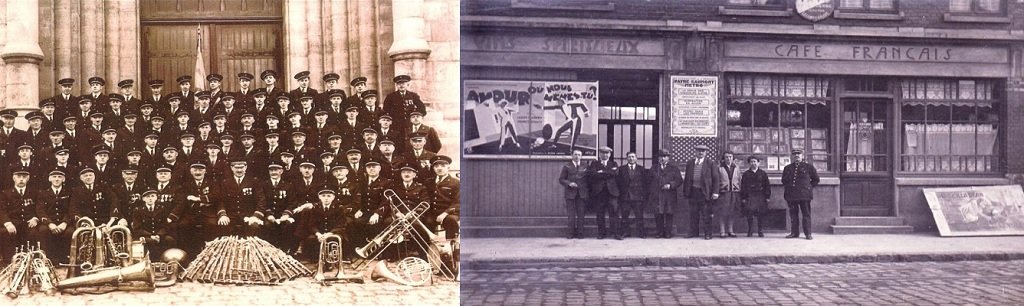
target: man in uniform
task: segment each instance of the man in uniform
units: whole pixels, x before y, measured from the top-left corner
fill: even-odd
[[[108,104],[108,96],[102,92],[105,85],[105,80],[101,77],[95,76],[89,78],[88,82],[90,85],[90,93],[82,97],[88,97],[92,102],[92,108],[96,109],[100,111],[106,111]]]
[[[222,75],[215,73],[207,75],[206,79],[209,88],[208,89],[211,101],[210,106],[218,108],[220,104],[222,99],[226,93],[221,89],[221,83],[223,79]]]
[[[247,174],[247,162],[243,159],[233,159],[231,163],[231,175],[222,180],[220,187],[222,201],[219,201],[218,212],[219,218],[217,224],[223,229],[219,233],[226,235],[253,236],[259,232],[260,226],[264,225],[265,194],[262,190],[262,186],[253,175]]]
[[[304,97],[309,97],[311,101],[318,94],[317,90],[313,89],[309,87],[310,83],[310,71],[302,71],[294,75],[295,80],[297,80],[298,84],[297,88],[294,89],[289,92],[289,95],[293,101],[298,100]]]
[[[151,95],[146,97],[143,101],[143,104],[149,104],[155,107],[163,108],[166,104],[166,96],[162,94],[162,90],[165,83],[164,80],[159,79],[155,79],[148,82],[151,91]]]
[[[177,78],[176,80],[179,85],[180,92],[178,94],[181,104],[181,108],[185,109],[190,111],[194,109],[195,93],[192,89],[192,76],[184,75]]]
[[[376,90],[367,90],[362,93],[362,99],[363,103],[359,106],[359,113],[357,118],[361,121],[371,126],[376,127],[378,124],[378,119],[385,113],[381,107],[377,104],[378,94]]]
[[[130,111],[138,111],[143,101],[139,99],[133,94],[134,86],[134,80],[127,79],[119,82],[118,85],[120,89],[123,100],[122,106],[125,110]]]
[[[319,249],[320,241],[324,239],[323,235],[330,233],[345,237],[356,209],[355,205],[340,202],[336,200],[336,192],[329,189],[323,189],[316,193],[317,201],[297,207],[294,211],[299,212],[307,210],[311,213],[306,215],[294,235],[296,239],[302,241],[302,250],[308,260],[316,261],[320,258]]]
[[[643,221],[643,215],[646,210],[646,200],[648,192],[647,185],[648,174],[643,165],[637,165],[637,155],[634,151],[626,154],[627,160],[627,164],[619,168],[617,175],[620,191],[620,207],[621,229],[625,237],[629,237],[630,233],[629,216],[632,211],[635,217],[635,221],[639,238],[645,238],[645,229]]]
[[[15,167],[12,171],[14,186],[5,188],[0,194],[0,201],[4,208],[0,215],[0,223],[5,227],[7,231],[0,231],[0,241],[3,245],[5,259],[13,256],[15,247],[24,245],[28,242],[36,242],[40,240],[38,229],[40,225],[40,219],[37,215],[37,205],[36,194],[30,190],[28,185],[31,174],[27,168]]]
[[[366,172],[365,176],[361,178],[363,190],[360,193],[364,195],[363,200],[363,209],[368,216],[364,230],[367,237],[372,239],[374,237],[390,223],[391,216],[388,202],[383,196],[383,192],[394,184],[389,178],[382,175],[382,169],[381,164],[377,161],[371,160],[366,163]]]
[[[437,227],[444,228],[446,239],[454,239],[459,232],[460,192],[460,180],[450,175],[449,168],[452,160],[449,156],[439,155],[432,159],[432,167],[434,171],[435,178],[430,185],[430,189],[432,197],[431,206],[425,223],[432,231]]]
[[[411,127],[408,131],[411,133],[420,133],[426,135],[426,140],[425,149],[432,152],[436,153],[440,152],[442,145],[437,132],[435,129],[422,123],[423,115],[419,111],[414,111],[409,114],[409,116]]]
[[[686,167],[683,185],[686,189],[685,196],[689,200],[690,210],[690,232],[687,238],[698,237],[700,230],[700,224],[703,223],[704,239],[710,240],[712,236],[712,226],[711,222],[712,216],[712,205],[717,198],[720,179],[717,163],[706,156],[709,149],[706,145],[696,145],[695,150],[697,155],[695,159],[689,161]]]
[[[405,131],[410,125],[410,117],[413,112],[417,112],[425,116],[427,112],[424,104],[417,93],[408,90],[411,77],[407,75],[397,75],[393,80],[397,91],[388,94],[384,100],[383,108],[395,121],[395,127]]]
[[[274,101],[278,96],[285,95],[284,89],[276,85],[277,72],[273,70],[264,70],[260,75],[261,78],[266,86],[264,88],[267,93],[269,100]]]
[[[142,193],[142,205],[134,210],[132,214],[131,231],[133,237],[138,237],[143,242],[148,253],[151,261],[156,261],[164,251],[175,246],[176,242],[174,236],[170,234],[172,229],[170,225],[166,222],[167,216],[174,207],[159,201],[160,194],[154,190],[148,190]]]
[[[378,117],[377,131],[378,129],[378,138],[381,141],[390,140],[394,146],[394,151],[400,155],[405,152],[405,147],[407,149],[405,133],[399,130],[395,130],[392,126],[393,121],[390,115],[385,114]]]
[[[430,160],[436,155],[435,153],[425,149],[426,140],[427,136],[419,133],[415,133],[410,135],[409,143],[411,144],[411,149],[402,158],[402,162],[412,163],[416,166],[419,172],[418,179],[424,182],[433,176],[433,172],[430,168]]]
[[[265,181],[263,188],[266,205],[264,212],[268,222],[260,236],[272,244],[288,253],[293,253],[298,246],[292,236],[295,229],[295,225],[294,220],[285,217],[284,212],[291,208],[293,196],[292,185],[284,176],[284,170],[282,164],[275,162],[267,166],[269,176],[269,180]]]
[[[362,100],[362,96],[363,92],[367,89],[366,83],[368,79],[365,77],[360,76],[355,78],[350,81],[350,84],[353,88],[352,95],[344,98],[344,102],[341,106],[342,109],[346,109],[350,106],[359,106],[363,104]]]
[[[207,175],[207,164],[201,160],[191,161],[190,170],[190,178],[181,184],[180,194],[183,198],[172,213],[172,218],[179,218],[177,232],[182,233],[195,233],[195,234],[179,236],[181,245],[189,254],[197,254],[202,248],[203,242],[213,240],[218,236],[215,230],[218,216],[215,203],[220,201],[219,196],[218,183]]]
[[[658,157],[657,164],[650,169],[649,184],[649,200],[655,207],[655,218],[657,229],[656,237],[667,238],[672,238],[674,232],[673,228],[674,220],[673,216],[674,212],[677,208],[677,190],[683,183],[683,179],[678,168],[675,164],[670,162],[671,153],[663,149],[658,151]]]
[[[79,97],[73,96],[73,86],[76,80],[72,78],[63,78],[57,81],[60,86],[60,93],[52,98],[54,99],[56,106],[56,115],[62,120],[77,110]]]
[[[618,164],[613,160],[611,160],[612,149],[609,147],[603,147],[599,149],[598,160],[592,161],[588,167],[586,175],[589,182],[589,197],[597,213],[598,231],[599,229],[598,239],[602,239],[607,235],[606,226],[605,215],[609,215],[611,226],[611,233],[617,241],[623,239],[623,233],[618,229],[619,223],[619,219],[618,198],[620,194],[616,178],[618,171]]]
[[[588,197],[586,178],[586,166],[581,162],[582,152],[579,150],[573,150],[571,157],[571,161],[563,165],[558,180],[564,189],[563,193],[568,217],[568,239],[579,238],[583,238],[584,234],[584,219],[586,206],[586,202]]]
[[[126,216],[132,216],[131,211],[139,207],[139,203],[141,203],[141,193],[149,188],[139,181],[139,168],[134,166],[124,167],[121,171],[121,181],[111,184],[112,190],[118,201],[114,207],[119,207],[126,211]],[[132,219],[128,219],[130,224]]]
[[[237,77],[239,81],[239,90],[237,94],[237,103],[239,107],[244,109],[248,109],[252,108],[254,104],[253,97],[254,90],[251,86],[251,83],[254,77],[251,73],[245,72],[237,73]]]
[[[791,233],[785,238],[798,238],[800,233],[799,230],[802,222],[802,228],[807,240],[813,239],[811,233],[811,220],[810,203],[813,198],[813,189],[820,181],[819,177],[814,167],[804,161],[803,150],[795,149],[791,153],[792,159],[792,163],[784,167],[783,172],[782,180],[784,188],[784,197],[787,202],[791,227]],[[797,218],[799,214],[800,219]]]
[[[66,173],[58,168],[49,172],[49,178],[50,186],[37,191],[36,196],[38,200],[36,215],[40,220],[39,231],[43,249],[49,258],[55,262],[67,262],[70,240],[73,228],[69,230],[69,225],[74,223],[70,211],[70,189],[65,184]]]
[[[340,77],[337,73],[328,73],[323,76],[324,88],[323,92],[316,96],[315,104],[318,109],[328,109],[331,105],[330,99],[332,95],[338,95],[342,101],[346,96],[345,91],[339,88],[337,88]]]
[[[112,205],[118,202],[116,195],[112,192],[108,185],[100,183],[96,180],[95,170],[89,167],[86,167],[79,171],[79,176],[81,185],[72,188],[71,195],[71,213],[74,217],[75,222],[83,217],[87,217],[93,220],[97,224],[106,223],[111,219],[116,219],[121,220],[120,216],[121,212]],[[125,221],[123,225],[128,225]]]

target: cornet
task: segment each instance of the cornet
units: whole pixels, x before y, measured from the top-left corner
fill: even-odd
[[[341,259],[342,255],[342,238],[336,234],[332,233],[326,233],[321,237],[320,253],[317,270],[314,279],[326,287],[329,283],[335,281],[342,281],[342,280],[362,283],[363,279],[361,275],[348,275],[344,274],[343,264]],[[325,271],[332,271],[337,270],[336,275],[329,276],[325,276]]]

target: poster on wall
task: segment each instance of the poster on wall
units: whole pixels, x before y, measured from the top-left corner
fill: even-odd
[[[598,145],[598,82],[536,81],[511,81],[465,80],[463,86],[464,111],[463,118],[464,138],[463,142],[464,158],[567,158],[577,148],[586,156],[595,156]]]
[[[718,137],[718,76],[671,76],[671,112],[672,116],[671,125],[671,135],[678,137]]]
[[[1005,186],[988,186],[945,188],[927,188],[923,190],[941,236],[982,236],[1005,235],[1024,235],[1024,192],[1020,185],[1007,185]]]

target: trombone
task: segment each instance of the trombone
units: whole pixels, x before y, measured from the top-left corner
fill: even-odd
[[[452,268],[445,264],[442,255],[453,258],[452,248],[443,246],[447,241],[433,232],[417,218],[400,219],[401,222],[406,222],[411,223],[410,227],[414,225],[420,229],[426,234],[426,238],[418,231],[410,231],[412,239],[427,258],[428,262],[446,279],[452,281],[456,280],[458,275]],[[391,209],[397,213],[410,213],[414,211],[399,197],[395,191],[391,189],[387,189],[382,194],[390,201]],[[428,205],[426,202],[422,202],[416,207]]]

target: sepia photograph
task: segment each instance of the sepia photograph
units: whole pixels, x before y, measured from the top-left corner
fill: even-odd
[[[946,304],[1009,305],[1024,301],[1024,273],[1014,268],[1024,264],[1024,244],[1019,231],[1024,164],[1021,120],[1024,86],[1024,0],[468,0],[460,3],[464,202],[461,297],[462,305],[918,305]],[[546,84],[594,84],[599,89],[581,112],[554,108],[542,118],[536,112],[573,102]],[[554,144],[558,149],[535,153]],[[520,84],[485,87],[480,84]]]
[[[459,2],[454,0],[0,0],[0,225],[0,305],[459,305],[461,134],[459,92]]]

